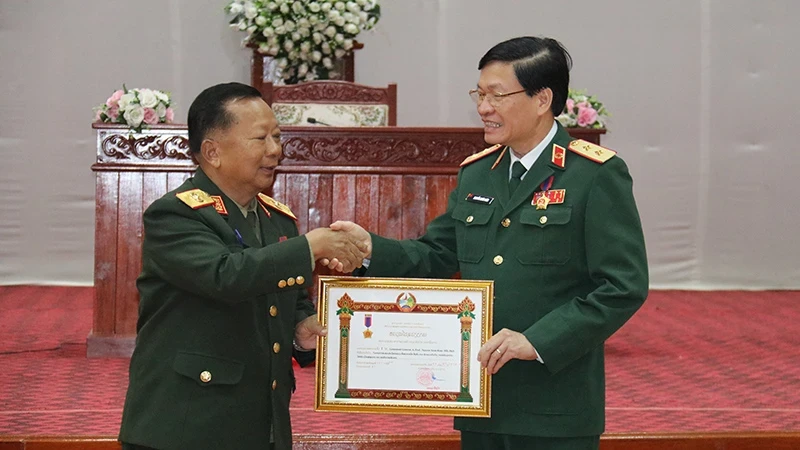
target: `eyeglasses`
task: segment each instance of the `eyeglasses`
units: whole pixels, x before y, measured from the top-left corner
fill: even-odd
[[[469,95],[476,104],[480,105],[486,98],[491,106],[495,107],[500,104],[502,99],[509,96],[527,91],[524,89],[508,93],[486,93],[482,92],[477,89],[473,89],[469,91]]]

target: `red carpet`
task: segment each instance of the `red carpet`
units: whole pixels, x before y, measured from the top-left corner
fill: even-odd
[[[800,431],[800,292],[713,292],[655,291],[638,314],[607,343],[607,433],[718,431]],[[0,286],[0,435],[116,435],[127,381],[127,359],[86,359],[85,339],[91,327],[92,289],[70,287]],[[312,412],[314,368],[298,369],[298,390],[293,399],[293,430],[299,434],[381,433],[454,434],[450,418]]]

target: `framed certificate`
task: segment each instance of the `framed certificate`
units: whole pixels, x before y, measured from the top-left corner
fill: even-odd
[[[319,319],[328,329],[327,337],[322,338],[317,352],[315,402],[315,410],[485,417],[490,417],[490,376],[477,360],[478,351],[490,336],[492,328],[493,281],[334,277],[319,277]]]

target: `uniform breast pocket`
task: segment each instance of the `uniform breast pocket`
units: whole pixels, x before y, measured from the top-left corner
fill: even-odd
[[[186,352],[179,352],[173,362],[173,370],[187,381],[191,381],[191,384],[181,383],[187,390],[188,396],[186,404],[189,414],[196,414],[207,415],[213,411],[228,411],[241,405],[247,399],[238,388],[243,377],[245,366],[242,362],[220,357]]]
[[[493,208],[488,206],[480,205],[466,205],[462,204],[457,206],[452,213],[451,217],[457,221],[456,227],[457,247],[458,258],[459,262],[475,263],[479,262],[484,254],[489,229],[488,225],[493,213]]]
[[[519,240],[518,259],[521,264],[542,265],[563,265],[570,259],[572,238],[571,233],[574,229],[570,223],[572,210],[570,206],[564,205],[543,210],[531,208],[522,211],[520,219],[524,233]]]
[[[220,357],[186,352],[179,352],[176,356],[173,363],[173,368],[177,373],[193,380],[200,386],[209,387],[219,385],[235,385],[239,383],[242,378],[244,370],[244,364],[238,361]]]

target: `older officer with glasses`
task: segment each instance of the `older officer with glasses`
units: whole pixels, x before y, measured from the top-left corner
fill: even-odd
[[[366,276],[449,277],[460,271],[464,279],[491,279],[495,281],[494,334],[479,351],[479,361],[492,375],[492,418],[455,418],[455,428],[461,430],[462,449],[537,449],[556,450],[597,449],[605,418],[604,342],[628,320],[643,303],[648,293],[648,273],[644,239],[627,166],[614,151],[580,140],[573,140],[554,118],[563,110],[567,98],[571,57],[556,39],[522,36],[495,45],[479,61],[480,74],[476,89],[470,91],[484,125],[485,142],[495,145],[466,159],[461,165],[457,186],[450,196],[446,212],[432,221],[420,239],[397,241],[370,234],[372,250]],[[332,228],[348,231],[365,239],[368,233],[352,222],[338,222]]]

